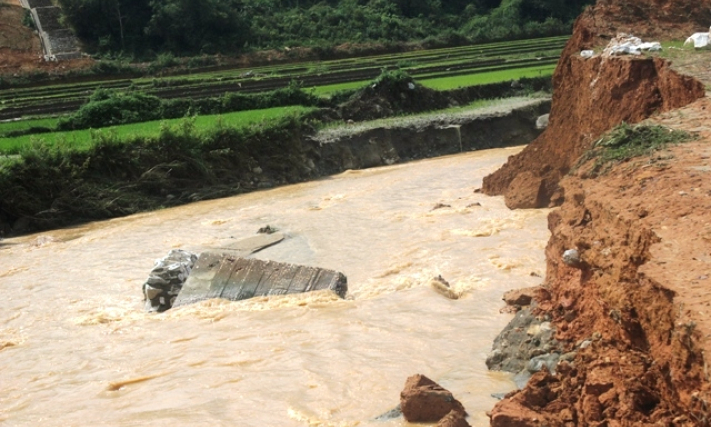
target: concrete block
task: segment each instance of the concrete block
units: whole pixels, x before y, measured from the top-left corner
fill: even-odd
[[[229,252],[202,252],[173,305],[176,307],[214,298],[222,298],[234,301],[260,296],[292,294],[329,289],[344,298],[347,291],[347,279],[343,274],[332,270],[257,259],[246,259]]]

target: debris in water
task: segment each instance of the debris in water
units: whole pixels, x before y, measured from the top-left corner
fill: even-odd
[[[117,391],[128,385],[142,382],[156,378],[161,376],[165,374],[158,374],[156,375],[149,375],[130,379],[121,381],[110,382],[107,388],[108,391]]]
[[[235,301],[261,296],[283,295],[330,289],[341,297],[345,297],[347,290],[347,278],[341,273],[331,270],[264,260],[240,258],[231,253],[215,252],[203,252],[198,259],[189,277],[174,303],[175,307],[215,298],[220,298]]]
[[[451,205],[440,203],[438,203],[434,205],[434,207],[430,210],[432,211],[444,208],[451,208]]]
[[[256,232],[259,234],[272,234],[278,231],[278,229],[269,225],[265,225],[267,226],[261,228]]]
[[[455,300],[461,298],[461,293],[454,290],[450,285],[448,281],[444,279],[440,274],[430,281],[430,286],[436,291],[447,298]]]
[[[194,264],[198,258],[195,254],[179,249],[169,251],[168,255],[156,261],[147,281],[143,285],[143,291],[145,303],[145,310],[149,312],[161,312],[171,308],[174,301],[188,277]]]

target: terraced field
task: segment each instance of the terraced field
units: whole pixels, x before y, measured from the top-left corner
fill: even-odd
[[[551,74],[568,37],[547,38],[430,50],[338,60],[267,66],[248,69],[207,69],[191,74],[158,79],[150,78],[106,80],[72,84],[65,84],[0,90],[0,120],[68,113],[77,110],[97,88],[127,89],[132,88],[166,99],[185,98],[200,99],[232,92],[254,93],[272,90],[288,86],[294,80],[305,88],[314,88],[315,93],[326,97],[337,91],[356,88],[378,76],[383,69],[402,69],[429,87],[442,89],[481,84],[526,77]]]
[[[99,129],[87,129],[71,131],[37,134],[0,138],[0,155],[11,155],[21,153],[24,148],[37,144],[60,149],[66,148],[78,151],[89,149],[98,141],[109,139],[116,141],[130,141],[131,139],[156,137],[162,132],[179,132],[181,127],[187,124],[191,127],[191,131],[198,133],[221,126],[237,128],[243,128],[281,118],[291,115],[303,114],[313,109],[299,106],[292,107],[282,107],[260,110],[243,111],[221,115],[197,116],[191,119],[175,119],[143,122]],[[11,122],[0,124],[0,134],[10,129]],[[45,122],[46,119],[39,119],[43,125],[52,125]]]

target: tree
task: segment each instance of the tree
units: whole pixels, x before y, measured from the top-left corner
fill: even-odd
[[[144,28],[150,19],[151,11],[147,0],[59,0],[64,15],[79,37],[95,47],[104,48],[108,50],[130,50],[145,43]]]
[[[190,53],[203,52],[212,53],[222,50],[233,50],[242,46],[247,39],[247,27],[243,20],[241,12],[242,6],[240,0],[153,0],[149,3],[152,10],[152,16],[146,30],[147,34],[156,37],[164,47],[172,51],[182,53]]]

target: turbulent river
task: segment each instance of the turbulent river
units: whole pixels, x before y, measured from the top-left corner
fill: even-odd
[[[408,426],[402,417],[386,421],[373,419],[396,406],[407,376],[423,373],[448,389],[466,406],[472,426],[489,425],[485,414],[496,402],[489,394],[513,389],[509,375],[487,371],[484,362],[493,340],[511,316],[499,314],[502,293],[508,289],[539,284],[544,270],[544,248],[548,235],[545,210],[508,211],[501,200],[473,192],[483,179],[520,148],[483,151],[343,174],[318,181],[0,241],[0,425],[9,426]],[[349,294],[345,300],[323,293],[228,302],[213,300],[159,314],[144,314],[141,287],[155,261],[174,247],[197,251],[250,236],[267,224],[289,235],[284,242],[253,255],[259,258],[318,266],[342,271],[348,278]],[[450,299],[437,292],[429,282],[439,274],[448,281],[459,299]]]

